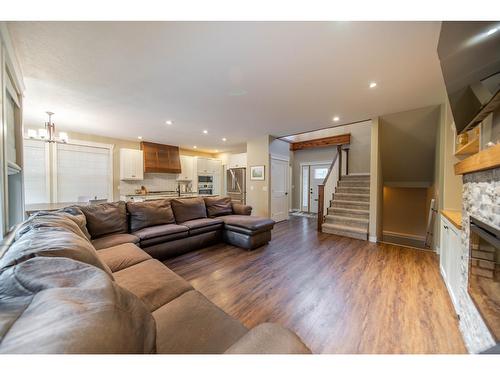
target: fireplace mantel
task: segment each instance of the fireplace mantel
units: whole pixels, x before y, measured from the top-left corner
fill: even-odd
[[[459,162],[454,165],[455,175],[461,175],[495,168],[500,167],[500,143],[479,152]]]

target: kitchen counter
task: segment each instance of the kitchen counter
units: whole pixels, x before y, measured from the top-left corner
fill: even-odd
[[[462,215],[461,211],[451,210],[441,210],[441,214],[449,220],[451,224],[455,225],[454,226],[460,230],[462,229]]]
[[[145,200],[163,199],[172,198],[186,198],[203,197],[216,196],[219,194],[209,194],[187,193],[182,193],[180,196],[176,193],[172,194],[158,193],[149,193],[147,194],[129,194],[121,197],[121,200],[129,201],[134,200],[140,201]]]

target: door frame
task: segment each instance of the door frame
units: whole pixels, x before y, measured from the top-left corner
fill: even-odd
[[[311,174],[310,169],[311,166],[322,165],[331,165],[332,161],[314,161],[312,162],[302,162],[299,164],[300,186],[299,207],[302,212],[303,205],[302,207],[303,195],[303,172],[302,174],[303,167],[309,167],[308,177],[309,179],[308,184],[310,189]],[[310,195],[308,192],[308,211],[306,212],[310,213],[311,203]]]
[[[270,154],[270,171],[269,175],[270,177],[270,187],[271,193],[269,196],[269,206],[270,217],[274,216],[273,215],[272,192],[272,166],[273,160],[276,160],[287,163],[288,168],[286,168],[288,175],[286,179],[286,189],[288,196],[286,200],[286,212],[289,213],[290,211],[290,202],[291,196],[290,189],[291,183],[290,162],[290,158],[284,157],[286,156]],[[287,214],[287,218],[285,220],[289,219]]]

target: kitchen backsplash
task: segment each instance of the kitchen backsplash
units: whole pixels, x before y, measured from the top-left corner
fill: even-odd
[[[145,186],[148,191],[176,191],[178,183],[176,180],[176,174],[158,173],[145,173],[143,181],[120,181],[120,195],[126,195],[135,194],[135,190],[141,188],[141,186]]]

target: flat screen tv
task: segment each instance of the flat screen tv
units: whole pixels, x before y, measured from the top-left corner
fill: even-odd
[[[442,70],[447,93],[454,119],[456,128],[458,133],[463,132],[483,119],[486,111],[493,107],[493,103],[500,101],[500,21],[488,21],[474,22],[451,21],[442,23],[438,46],[438,54]]]

